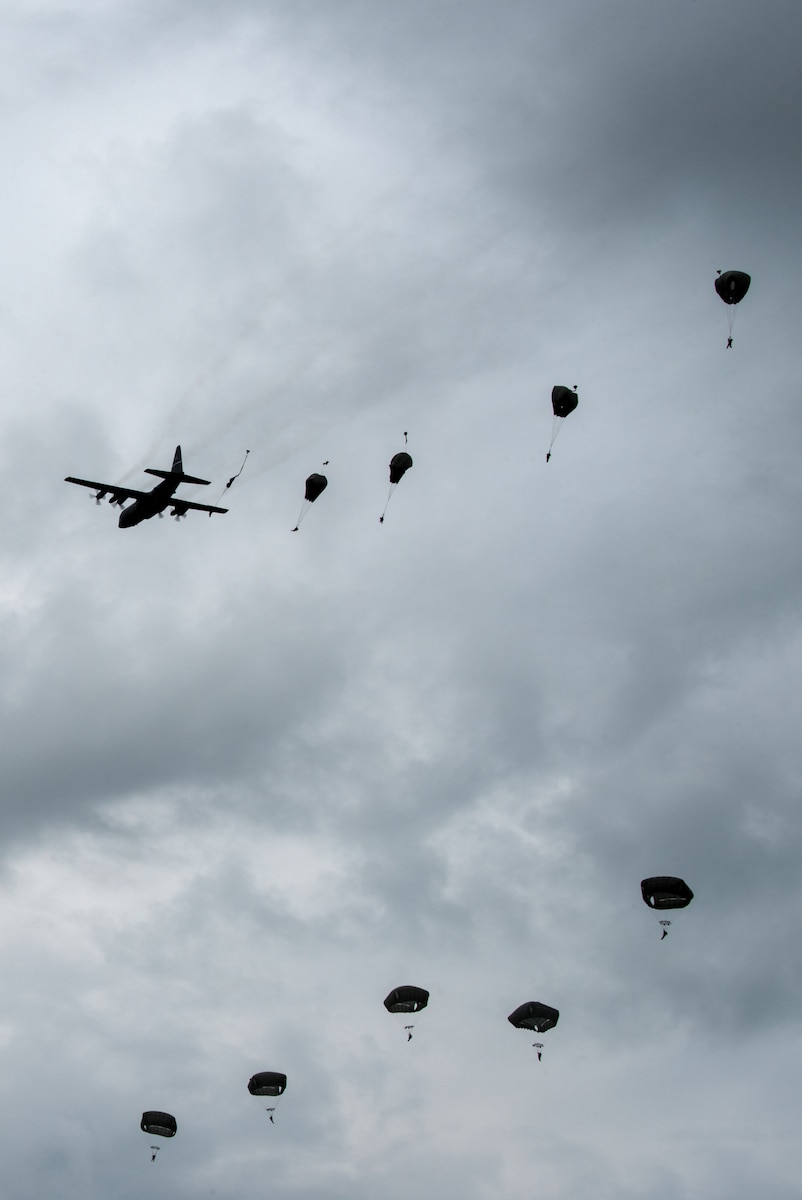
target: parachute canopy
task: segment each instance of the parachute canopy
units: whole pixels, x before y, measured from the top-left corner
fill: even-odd
[[[392,458],[389,465],[390,469],[390,484],[398,484],[405,472],[413,466],[413,461],[408,452],[404,451],[395,454]]]
[[[324,475],[317,473],[313,473],[305,480],[305,492],[304,499],[299,514],[296,525],[292,531],[297,532],[310,507],[327,487],[328,481]]]
[[[327,487],[328,481],[323,474],[313,473],[305,480],[305,501],[313,503]]]
[[[736,270],[728,270],[718,275],[714,282],[715,289],[720,298],[728,305],[738,304],[746,295],[752,279],[749,274]]]
[[[427,1006],[430,993],[425,989],[410,985],[403,985],[392,990],[384,1001],[384,1005],[389,1013],[412,1013],[420,1011]]]
[[[248,1084],[248,1091],[255,1096],[279,1096],[285,1091],[287,1083],[287,1075],[282,1073],[269,1071],[263,1071],[252,1076]]]
[[[644,902],[654,909],[676,909],[683,908],[690,904],[694,894],[685,881],[677,877],[653,877],[645,879],[641,882],[641,889]]]
[[[546,457],[546,462],[550,461],[554,444],[567,416],[578,407],[578,396],[576,391],[562,385],[557,385],[552,390],[552,401],[553,415],[551,440]]]
[[[578,394],[565,386],[559,385],[552,388],[552,404],[554,416],[560,418],[565,418],[577,408],[578,404]]]
[[[528,1029],[540,1033],[544,1032],[556,1026],[559,1018],[559,1010],[539,1002],[530,1001],[521,1005],[508,1017],[508,1021],[517,1028]]]
[[[177,1123],[175,1117],[168,1113],[157,1111],[147,1111],[142,1114],[141,1123],[141,1130],[149,1134],[165,1137],[174,1137],[177,1132]]]

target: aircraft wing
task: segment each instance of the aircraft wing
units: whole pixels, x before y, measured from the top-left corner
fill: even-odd
[[[74,477],[66,477],[64,481],[96,490],[96,498],[98,502],[106,496],[109,495],[109,503],[120,504],[129,499],[138,499],[147,497],[150,493],[110,484],[87,480]]]
[[[225,508],[190,501],[181,499],[176,500],[174,498],[169,501],[169,506],[171,510],[171,514],[177,516],[184,516],[188,510],[193,510],[206,512],[210,515],[214,513],[227,513],[229,510]]]

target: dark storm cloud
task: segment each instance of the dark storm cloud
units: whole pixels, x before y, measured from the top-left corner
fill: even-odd
[[[4,426],[3,746],[4,912],[3,1111],[14,1114],[14,1174],[77,1195],[244,1193],[266,1177],[292,1195],[508,1194],[709,1195],[788,1195],[798,981],[792,916],[798,906],[798,425],[792,287],[798,163],[786,146],[799,75],[791,61],[799,20],[792,5],[585,6],[477,5],[179,5],[16,15],[14,41],[26,70],[3,74],[27,106],[12,131],[21,183],[4,232],[8,406]],[[115,512],[61,481],[68,473],[145,485],[141,468],[167,464],[177,440],[212,499],[251,449],[226,517],[117,530]],[[681,873],[697,894],[664,943],[638,889],[645,874]],[[542,1068],[506,1013],[535,997],[561,1007]],[[402,981],[431,987],[432,1002],[409,1046],[380,1003]],[[728,352],[725,313],[712,288],[715,267],[742,266],[755,276]],[[291,1083],[275,1130],[244,1088],[252,1072],[287,1069]],[[138,1115],[148,1105],[176,1110],[181,1132],[151,1170]],[[546,467],[552,385],[580,383],[580,402]],[[330,458],[330,485],[297,535],[291,533],[306,475]],[[390,460],[407,430],[414,462],[379,526]],[[754,1131],[772,1131],[772,1161],[762,1159]],[[41,1078],[57,1080],[43,1106]]]

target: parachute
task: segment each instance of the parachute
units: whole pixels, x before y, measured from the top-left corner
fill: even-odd
[[[235,481],[240,477],[245,467],[250,450],[246,449],[242,463],[237,473],[230,477],[224,488],[221,492],[217,502],[219,505],[219,500],[223,497],[225,490],[230,489]],[[212,514],[210,511],[209,515],[211,519]]]
[[[392,990],[385,999],[383,1003],[389,1013],[406,1015],[419,1012],[427,1006],[430,993],[425,989],[411,985],[402,985]],[[403,1027],[407,1035],[407,1041],[412,1040],[412,1031],[415,1025],[408,1024]]]
[[[727,342],[727,348],[732,348],[732,334],[735,317],[735,308],[746,295],[752,279],[748,273],[736,270],[729,270],[724,272],[719,271],[714,282],[715,289],[720,298],[729,306],[728,319],[729,334]]]
[[[167,1138],[175,1136],[177,1132],[177,1123],[175,1117],[169,1113],[157,1111],[147,1111],[142,1114],[140,1126],[143,1132]],[[151,1145],[151,1162],[155,1161],[159,1149],[159,1145]]]
[[[299,527],[309,508],[324,491],[329,483],[325,475],[314,473],[307,477],[305,484],[305,492],[304,501],[302,505],[296,525],[292,531],[295,532],[299,530]]]
[[[651,908],[659,910],[668,909],[680,909],[688,906],[692,900],[694,894],[683,879],[676,877],[651,877],[641,881],[641,891],[644,902]],[[668,931],[671,921],[666,919],[661,919],[660,924],[663,929],[660,941],[668,936]]]
[[[392,496],[394,487],[397,486],[403,476],[413,465],[412,458],[407,451],[402,451],[395,454],[392,458],[389,465],[390,475],[390,487],[385,508],[380,518],[380,523],[384,523],[387,507]]]
[[[578,396],[576,391],[559,384],[552,389],[552,398],[553,418],[551,442],[546,457],[546,462],[550,460],[553,446],[565,420],[578,406]]]
[[[508,1016],[508,1021],[517,1028],[526,1029],[539,1033],[543,1033],[555,1027],[559,1019],[559,1010],[540,1002],[529,1001],[521,1005]],[[534,1042],[533,1047],[537,1050],[538,1062],[542,1059],[543,1042]]]
[[[248,1083],[248,1090],[251,1095],[262,1097],[278,1097],[284,1093],[287,1083],[287,1077],[284,1073],[269,1071],[261,1071],[252,1076]],[[275,1105],[266,1108],[271,1124],[274,1124]]]
[[[398,484],[406,471],[412,467],[413,461],[408,452],[399,452],[392,457],[389,467],[390,469],[390,484]]]

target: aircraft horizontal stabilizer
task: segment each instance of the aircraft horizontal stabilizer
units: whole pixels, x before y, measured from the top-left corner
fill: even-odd
[[[186,483],[200,485],[209,485],[211,481],[206,480],[188,475],[182,472],[170,471],[166,471],[158,469],[147,468],[144,472],[160,478],[175,481],[177,483]]]

